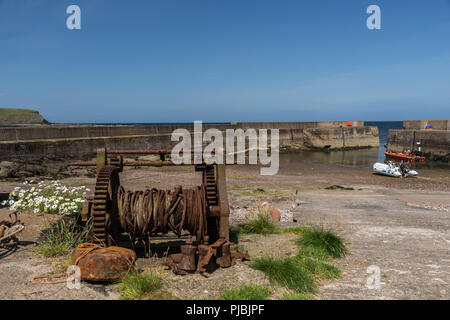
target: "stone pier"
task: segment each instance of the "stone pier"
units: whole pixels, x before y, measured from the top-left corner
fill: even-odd
[[[55,125],[4,127],[0,127],[0,168],[3,162],[9,162],[8,166],[12,166],[11,162],[31,163],[35,166],[46,163],[50,168],[60,164],[67,165],[68,162],[76,160],[91,160],[94,156],[93,151],[98,148],[103,147],[110,149],[170,149],[179,142],[171,141],[171,135],[175,129],[184,128],[193,134],[194,128],[193,124],[169,125]],[[220,130],[224,133],[228,129],[240,129],[244,130],[251,129],[279,129],[280,145],[280,152],[293,152],[301,150],[331,150],[379,147],[379,136],[377,127],[364,126],[364,121],[345,122],[341,121],[333,121],[331,122],[240,122],[224,124],[203,124],[203,130],[214,128]]]
[[[389,130],[387,149],[388,150],[396,152],[402,152],[406,150],[415,150],[417,141],[419,142],[424,155],[431,159],[449,161],[450,145],[450,120],[417,120],[415,121],[403,121],[403,130]]]

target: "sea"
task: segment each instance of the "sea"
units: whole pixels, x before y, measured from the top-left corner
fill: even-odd
[[[377,126],[379,131],[380,146],[378,154],[378,161],[379,161],[383,162],[385,157],[384,153],[386,150],[386,146],[388,138],[388,133],[390,129],[402,129],[403,125],[403,121],[378,122],[374,121],[366,121],[365,124],[367,126]]]
[[[280,155],[280,166],[286,165],[287,166],[293,165],[297,162],[324,163],[340,166],[367,168],[371,168],[375,162],[384,162],[385,158],[384,152],[386,151],[386,146],[388,138],[388,133],[390,129],[402,129],[403,124],[402,121],[365,121],[365,126],[377,126],[379,131],[380,147],[354,150],[344,150],[324,152],[308,151],[302,151],[297,153]]]

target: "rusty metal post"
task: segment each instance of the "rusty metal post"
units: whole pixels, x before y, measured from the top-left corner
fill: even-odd
[[[216,164],[217,189],[219,200],[220,205],[219,236],[229,242],[229,206],[226,188],[226,164]]]
[[[98,175],[100,171],[107,163],[107,152],[106,148],[99,148],[98,150],[97,148],[96,166],[97,175]]]

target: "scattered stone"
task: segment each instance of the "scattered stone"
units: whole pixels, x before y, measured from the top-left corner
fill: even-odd
[[[258,211],[258,207],[249,208],[247,207],[242,208],[238,206],[230,206],[230,222],[235,222],[240,223],[255,218],[256,214]],[[259,209],[263,209],[270,213],[271,218],[275,221],[286,222],[293,222],[293,210],[287,209],[279,209],[271,205],[266,202],[261,204]]]
[[[4,161],[0,162],[0,179],[21,179],[38,176],[42,178],[57,179],[62,179],[74,176],[80,177],[78,176],[96,177],[96,167],[73,167],[69,166],[69,160],[53,158],[43,158],[40,159],[25,161],[18,159],[10,161]]]
[[[427,209],[430,210],[440,211],[450,213],[450,206],[449,206],[442,204],[438,204],[434,205],[427,203],[418,204],[416,203],[407,203],[409,206]]]
[[[269,210],[271,215],[272,220],[276,221],[280,221],[281,217],[281,215],[280,211],[276,208],[272,206],[269,206]]]
[[[350,187],[345,187],[338,185],[334,185],[324,188],[327,190],[344,190],[348,191],[355,190],[354,188]]]
[[[229,216],[230,221],[237,222],[241,222],[246,220],[247,218],[248,210],[244,208],[241,208],[237,206],[235,207],[230,207],[230,218]]]
[[[283,222],[296,222],[293,217],[294,215],[293,211],[289,209],[285,209],[287,210],[280,210],[281,216],[280,221]]]

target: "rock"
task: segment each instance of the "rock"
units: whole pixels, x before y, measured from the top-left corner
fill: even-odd
[[[0,163],[0,179],[3,179],[10,178],[14,177],[14,173],[16,169],[16,165],[12,162],[7,161],[3,161],[1,162]]]
[[[280,221],[281,217],[281,215],[280,211],[276,208],[270,205],[269,206],[269,211],[272,218],[272,220],[276,221]]]
[[[355,189],[351,187],[345,187],[338,185],[334,185],[324,188],[327,190],[344,190],[348,191],[353,190]]]
[[[26,161],[16,159],[9,161],[4,161],[0,162],[0,179],[13,178],[17,178],[22,179],[32,177],[49,177],[49,179],[59,179],[71,176],[78,176],[83,175],[96,177],[95,168],[86,168],[75,170],[68,166],[69,161],[58,160],[57,158],[41,158],[41,159]]]
[[[259,211],[261,211],[261,210],[266,212],[271,215],[272,220],[276,221],[280,221],[281,217],[281,214],[279,210],[268,203],[267,202],[263,202],[259,207]]]
[[[136,258],[135,252],[126,248],[112,246],[111,247],[96,249],[88,253],[85,257],[81,258],[77,265],[79,266],[81,273],[81,279],[87,281],[98,282],[102,282],[118,280],[121,276],[125,275],[131,269],[135,262]],[[88,249],[77,247],[72,254],[73,261],[75,261]]]

